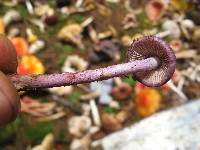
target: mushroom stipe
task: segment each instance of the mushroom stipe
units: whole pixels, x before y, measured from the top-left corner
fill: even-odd
[[[134,40],[128,50],[127,54],[128,62],[94,70],[87,70],[75,73],[66,72],[59,74],[32,75],[22,75],[16,74],[17,58],[16,52],[10,41],[4,36],[0,34],[0,69],[3,73],[0,72],[0,94],[2,97],[0,100],[0,118],[2,118],[0,122],[0,126],[4,125],[16,118],[19,112],[20,104],[19,98],[16,91],[36,90],[36,89],[56,87],[63,86],[74,85],[78,84],[104,80],[115,77],[131,75],[138,80],[147,86],[160,86],[166,83],[172,76],[175,70],[176,58],[170,46],[160,39],[154,36],[145,36],[137,40]],[[3,116],[7,116],[6,118]]]
[[[44,88],[48,88],[62,86],[74,85],[84,83],[89,83],[89,82],[105,80],[110,78],[129,75],[133,75],[133,77],[142,83],[147,86],[154,87],[162,86],[164,84],[171,78],[175,70],[176,62],[176,58],[170,46],[159,38],[154,36],[145,36],[137,40],[134,40],[128,50],[127,54],[128,62],[94,70],[87,70],[75,73],[70,73],[68,72],[60,74],[31,75],[21,75],[13,74],[9,76],[14,85],[18,91],[30,90]]]

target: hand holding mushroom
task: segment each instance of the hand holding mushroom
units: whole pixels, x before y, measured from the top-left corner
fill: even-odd
[[[0,74],[0,96],[0,104],[0,126],[5,124],[14,119],[17,115],[19,111],[20,105],[19,99],[17,95],[17,91],[21,91],[34,89],[55,87],[62,86],[72,85],[97,81],[105,80],[110,78],[128,75],[131,75],[138,80],[147,86],[160,86],[166,83],[172,76],[174,72],[176,63],[176,59],[172,49],[171,50],[170,46],[160,39],[154,36],[146,36],[134,41],[129,48],[127,54],[128,62],[126,63],[111,66],[94,70],[87,70],[79,72],[73,73],[68,72],[60,74],[33,75],[21,75],[15,74],[17,65],[16,53],[12,45],[8,39],[4,36],[0,36],[0,68],[2,72]],[[3,73],[7,74],[6,77]]]

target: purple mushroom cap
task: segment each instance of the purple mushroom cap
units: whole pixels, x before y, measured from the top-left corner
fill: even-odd
[[[161,86],[167,82],[172,76],[175,70],[176,64],[176,58],[172,49],[168,44],[159,38],[154,36],[145,36],[137,40],[134,40],[132,44],[130,46],[127,53],[127,57],[128,61],[132,61],[139,60],[151,57],[155,57],[159,61],[159,65],[155,70],[138,72],[133,75],[134,79],[135,78],[142,83],[147,86],[155,86],[153,87]]]

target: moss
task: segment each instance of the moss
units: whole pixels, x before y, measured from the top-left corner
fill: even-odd
[[[10,124],[5,127],[0,128],[0,144],[4,144],[9,142],[12,141],[15,136],[18,129],[20,125],[21,120],[19,119],[21,118],[17,118],[14,122]]]
[[[78,23],[78,24],[82,23],[85,19],[85,16],[84,16],[77,14],[75,15],[74,15],[70,18],[73,23]]]
[[[115,109],[109,106],[105,106],[103,109],[104,112],[109,113],[116,113],[119,112]]]
[[[16,8],[19,12],[23,19],[23,20],[28,19],[30,19],[30,17],[29,13],[26,8],[25,5],[17,5]]]
[[[59,17],[57,26],[61,27],[65,25],[66,25],[68,17],[66,15],[62,14],[58,14]]]
[[[63,65],[67,55],[73,53],[75,50],[76,49],[72,46],[68,44],[65,44],[65,45],[59,42],[58,41],[55,45],[55,50],[59,50],[60,52],[58,57],[57,64],[61,66]]]
[[[58,50],[62,52],[64,52],[71,53],[75,51],[75,48],[72,46],[68,44],[62,44],[61,42],[57,42],[55,45],[56,50]]]
[[[61,55],[57,61],[57,63],[59,66],[63,66],[66,58],[66,56]]]
[[[70,95],[69,95],[68,99],[73,103],[79,103],[80,101],[80,95],[82,95],[78,92],[74,92]]]
[[[75,51],[75,48],[73,46],[69,45],[63,45],[63,50],[66,52],[71,53]]]
[[[0,11],[0,15],[1,17],[4,16],[5,13],[7,8],[3,6],[4,5],[0,3],[0,9],[1,7]]]
[[[125,78],[124,77],[123,81],[129,84],[131,87],[135,86],[136,81],[130,76]]]
[[[61,143],[64,144],[69,144],[70,142],[70,137],[67,137],[70,135],[65,133],[67,133],[66,129],[62,128],[57,132],[56,140],[57,138],[57,142],[61,144]]]
[[[48,5],[49,3],[49,6],[53,8],[57,8],[56,1],[54,0],[49,0]]]
[[[143,31],[144,30],[150,29],[154,26],[152,24],[148,19],[145,12],[142,13],[138,16],[137,17],[139,24],[139,29],[136,31],[140,31],[138,33]]]
[[[108,7],[113,11],[118,11],[120,6],[118,3],[112,3],[108,2]]]
[[[39,142],[42,141],[42,140],[45,136],[46,135],[51,132],[53,132],[53,127],[50,123],[46,123],[46,122],[44,123],[38,123],[34,125],[27,129],[26,134],[27,138],[28,138],[33,141],[35,142]]]

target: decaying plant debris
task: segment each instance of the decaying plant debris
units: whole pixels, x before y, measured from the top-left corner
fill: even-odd
[[[0,148],[22,149],[42,147],[48,147],[43,144],[50,135],[53,140],[55,149],[75,149],[83,145],[85,149],[90,149],[90,143],[94,140],[104,137],[110,133],[136,122],[144,117],[166,109],[186,103],[193,99],[199,98],[200,82],[200,69],[199,64],[200,60],[199,53],[200,27],[198,10],[200,5],[198,1],[191,2],[172,0],[167,1],[161,0],[139,1],[123,0],[100,0],[96,1],[88,0],[52,0],[48,1],[44,0],[40,1],[22,0],[4,0],[0,2],[0,33],[6,35],[12,42],[17,50],[19,64],[17,71],[20,74],[34,74],[72,72],[104,67],[127,61],[125,57],[127,47],[133,40],[146,35],[156,35],[170,44],[175,53],[177,60],[176,70],[172,79],[162,87],[158,88],[150,88],[143,85],[129,77],[124,77],[74,86],[75,85],[65,87],[35,91],[31,91],[20,93],[22,102],[21,113],[15,122],[3,128],[0,128]],[[85,122],[85,126],[73,126],[73,122]],[[112,129],[108,127],[112,125]]]

